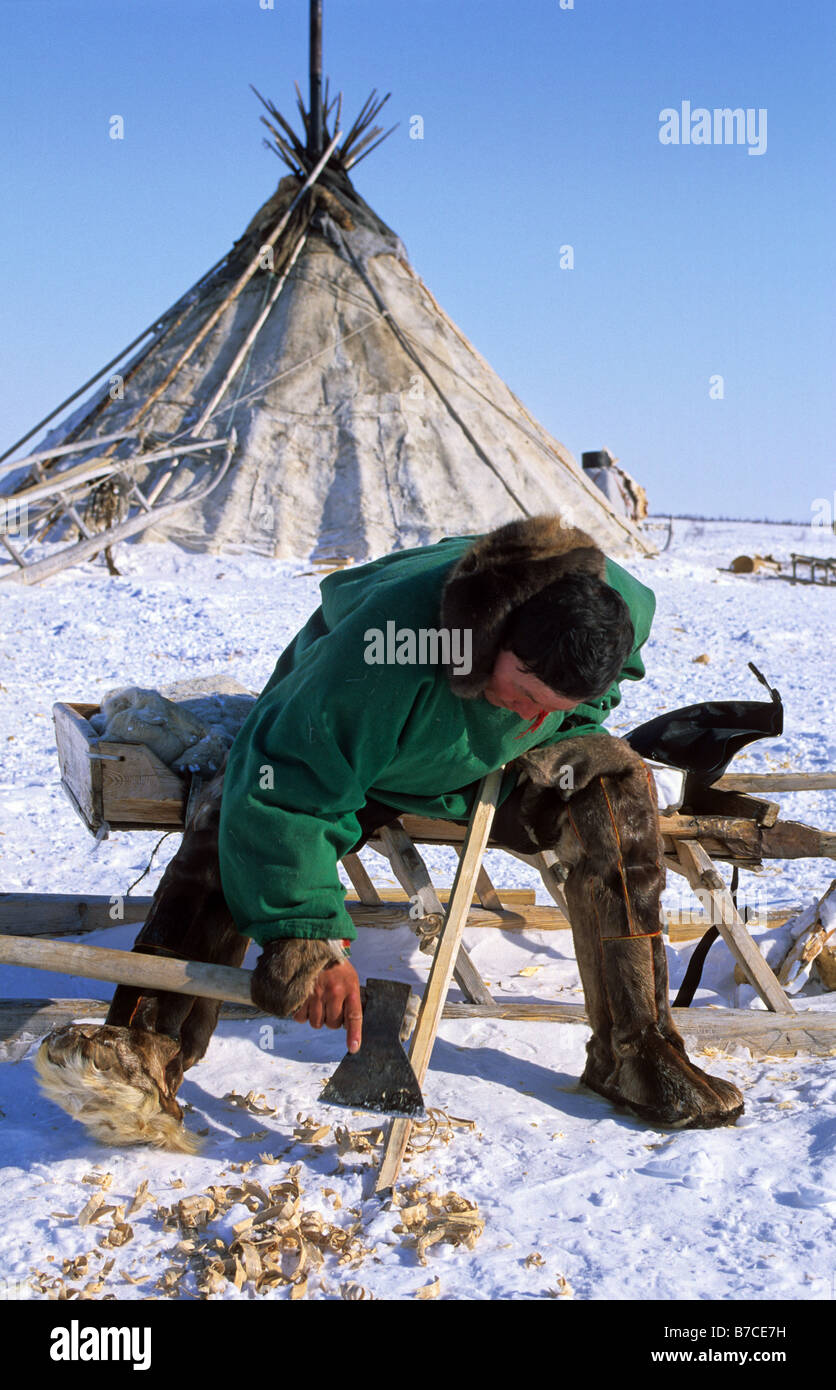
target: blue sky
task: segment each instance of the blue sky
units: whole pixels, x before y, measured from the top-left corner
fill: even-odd
[[[404,240],[414,265],[451,316],[541,421],[575,453],[608,445],[647,488],[652,511],[807,520],[817,498],[834,498],[834,225],[836,7],[821,0],[575,0],[572,8],[546,0],[325,0],[325,67],[352,117],[372,87],[393,93],[386,111],[401,127],[356,172],[356,187]],[[0,220],[0,448],[5,448],[155,318],[231,245],[282,174],[279,162],[264,148],[252,83],[292,116],[294,79],[307,86],[307,0],[200,0],[0,0],[3,214]],[[661,145],[659,113],[686,100],[696,107],[766,109],[766,151],[750,156],[745,145]],[[109,139],[109,120],[123,116],[125,139]],[[423,117],[424,139],[409,139],[413,115]],[[561,246],[573,247],[574,269],[561,268]]]

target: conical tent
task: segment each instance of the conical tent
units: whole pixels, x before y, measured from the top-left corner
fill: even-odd
[[[19,495],[32,500],[41,533],[54,540],[75,527],[83,541],[65,552],[70,564],[129,534],[151,540],[165,537],[199,550],[236,549],[269,555],[365,558],[453,534],[481,532],[520,515],[555,512],[591,533],[613,556],[654,550],[633,524],[618,514],[563,447],[542,428],[449,319],[411,267],[403,244],[358,195],[346,173],[379,130],[367,130],[381,104],[370,101],[340,147],[326,129],[332,106],[323,104],[325,154],[316,161],[268,102],[273,146],[291,169],[227,255],[150,329],[151,337],[85,404],[45,437]],[[8,577],[28,581],[62,566],[39,562],[6,541]]]

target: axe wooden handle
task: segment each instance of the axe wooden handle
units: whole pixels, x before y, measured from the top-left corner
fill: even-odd
[[[134,952],[120,951],[49,939],[0,935],[0,964],[9,964],[95,979],[146,989],[156,989],[244,1004],[252,1004],[250,993],[251,971],[223,965],[184,961]]]

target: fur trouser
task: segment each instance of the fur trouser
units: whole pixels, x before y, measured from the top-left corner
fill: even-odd
[[[564,886],[591,1031],[583,1083],[650,1122],[679,1127],[710,1127],[732,1123],[743,1110],[742,1095],[732,1084],[709,1076],[691,1063],[670,1012],[666,955],[660,922],[660,898],[665,878],[655,793],[648,768],[625,742],[604,734],[573,738],[520,757],[518,785],[495,815],[493,840],[521,852],[554,849],[568,874]]]
[[[223,776],[221,772],[203,790],[178,850],[169,864],[153,898],[151,910],[133,945],[134,951],[208,963],[241,966],[250,941],[237,931],[222,891],[218,859],[218,837]],[[204,1056],[222,1008],[220,1001],[166,992],[155,992],[119,985],[113,997],[105,1023],[146,1033],[164,1035],[180,1044],[167,1063],[164,1073],[170,1096],[176,1094],[185,1071]]]

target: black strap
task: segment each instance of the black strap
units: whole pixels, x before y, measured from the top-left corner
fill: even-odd
[[[705,960],[712,945],[719,935],[719,929],[714,925],[706,930],[693,953],[680,988],[673,1003],[673,1007],[689,1007],[700,982]],[[737,892],[739,877],[738,865],[734,865],[732,875],[731,894],[735,907],[737,906]]]

